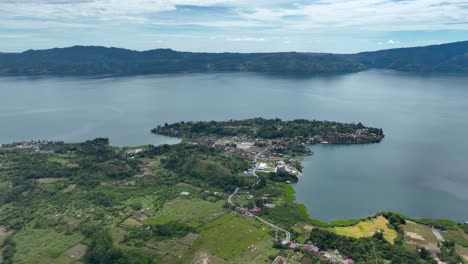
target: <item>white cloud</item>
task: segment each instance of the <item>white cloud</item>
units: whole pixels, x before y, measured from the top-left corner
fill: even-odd
[[[381,45],[385,45],[383,44],[392,45],[401,44],[401,42],[399,41],[394,40],[390,39],[391,40],[388,40],[384,42],[379,42],[376,44]]]
[[[394,44],[400,44],[400,41],[389,40],[385,43],[393,45]]]
[[[177,5],[210,6],[223,6],[235,10],[236,14],[230,19],[215,19],[207,17],[203,20],[193,20],[189,17],[174,17],[173,24],[194,24],[203,26],[232,27],[246,27],[253,25],[273,26],[278,29],[299,30],[309,30],[316,29],[323,30],[349,28],[360,30],[421,30],[468,29],[468,10],[466,0],[418,0],[406,1],[384,0],[318,0],[299,4],[292,1],[282,0],[258,0],[254,2],[246,0],[2,0],[0,4],[0,20],[18,18],[56,20],[79,23],[83,20],[112,21],[120,21],[134,23],[150,24],[158,21],[158,12],[175,10]]]
[[[27,34],[0,34],[0,39],[27,39],[32,37],[31,35]]]
[[[352,0],[348,1],[336,0],[319,0],[297,8],[258,8],[251,12],[243,12],[239,14],[243,19],[262,21],[267,23],[278,22],[286,26],[297,29],[322,29],[327,30],[331,28],[352,28],[360,30],[426,30],[449,29],[468,29],[466,22],[468,19],[468,9],[466,0],[422,0],[404,1],[382,0]],[[299,16],[303,19],[299,22],[295,21],[289,22],[286,18],[292,16]]]
[[[245,37],[236,37],[234,38],[226,38],[226,41],[244,42],[265,42],[266,40],[265,38],[261,38]]]
[[[398,39],[404,39],[404,45],[414,45],[422,39],[437,39],[437,43],[464,39],[463,33],[468,31],[468,0],[60,0],[0,0],[0,35],[0,39],[8,39],[9,45],[14,46],[19,43],[25,47],[34,47],[36,43],[16,40],[15,33],[34,33],[34,42],[38,41],[37,36],[43,36],[50,39],[50,46],[76,44],[96,44],[137,46],[152,48],[155,43],[185,50],[199,49],[235,50],[239,47],[252,47],[261,51],[265,49],[290,49],[310,51],[345,51],[370,49],[385,45],[402,46]],[[408,36],[396,31],[420,31],[421,35]],[[191,5],[199,8],[186,7],[177,10],[177,5]],[[430,32],[445,32],[438,35]],[[423,44],[434,44],[430,40]],[[187,38],[191,41],[181,41]],[[267,41],[269,45],[261,44]]]
[[[114,19],[123,20],[134,20],[139,21],[142,15],[174,10],[177,5],[185,5],[208,6],[228,3],[232,0],[77,0],[79,1],[67,0],[58,1],[52,0],[32,0],[28,1],[25,0],[21,1],[8,1],[0,3],[0,13],[5,17],[22,17],[48,19],[65,19],[88,18],[106,20]]]

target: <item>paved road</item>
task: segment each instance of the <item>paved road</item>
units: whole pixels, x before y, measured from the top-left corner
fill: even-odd
[[[252,214],[253,217],[263,223],[277,230],[285,233],[285,237],[284,241],[291,242],[291,233],[285,229],[281,228],[274,224],[258,216]],[[316,250],[320,252],[329,254],[331,257],[331,259],[338,263],[347,263],[347,261],[335,254],[328,252],[323,251],[316,247],[311,245],[301,244],[295,244],[300,247],[311,246]],[[259,165],[257,163],[257,159],[263,154],[267,151],[268,151],[271,146],[269,146],[260,152],[254,157],[255,167],[252,174],[253,176],[258,178],[259,179],[255,184],[251,185],[254,186],[259,183],[260,179],[256,173],[256,171]],[[234,206],[234,204],[232,200],[233,196],[236,195],[240,188],[236,188],[234,192],[230,195],[228,197],[228,204],[232,206]]]
[[[260,180],[261,180],[256,173],[257,170],[259,165],[257,162],[257,159],[266,152],[268,151],[271,146],[269,144],[269,146],[260,152],[255,155],[254,160],[255,166],[252,172],[252,175],[258,179],[256,183],[252,184],[251,187],[253,187],[259,184]]]
[[[285,240],[289,243],[291,239],[291,233],[288,231],[279,227],[268,221],[262,218],[255,215],[254,216],[255,218],[261,222],[277,230],[284,232],[286,236]]]
[[[239,190],[239,188],[236,188],[234,192],[230,195],[228,197],[228,204],[232,206],[234,206],[234,203],[232,201],[232,197],[237,194],[237,193]]]
[[[291,233],[288,231],[279,227],[268,221],[262,218],[252,214],[254,218],[255,218],[261,222],[275,229],[285,233],[285,241],[290,242],[291,238]],[[257,159],[267,151],[269,150],[270,146],[268,146],[268,147],[261,151],[262,152],[257,153],[254,159],[255,165],[252,175],[258,178],[258,180],[253,186],[259,183],[260,179],[256,173],[257,167],[258,169]],[[237,193],[239,190],[239,188],[236,188],[234,192],[228,196],[228,204],[232,206],[234,206],[232,199]]]

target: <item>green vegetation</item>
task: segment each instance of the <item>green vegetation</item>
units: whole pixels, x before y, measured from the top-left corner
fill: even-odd
[[[203,53],[179,52],[169,49],[159,49],[140,52],[126,49],[114,48],[77,46],[66,48],[58,48],[46,50],[31,50],[21,53],[0,53],[0,75],[9,75],[35,76],[42,75],[74,76],[91,75],[136,75],[166,73],[205,72],[252,72],[303,75],[327,74],[357,72],[371,68],[423,72],[466,72],[468,68],[468,41],[433,46],[387,50],[346,55],[335,54],[287,52],[273,53]]]
[[[439,254],[440,259],[445,262],[449,264],[452,264],[463,263],[463,258],[459,255],[456,252],[456,244],[451,241],[447,241],[442,243],[441,251]]]
[[[319,143],[325,141],[331,143],[346,144],[361,143],[371,143],[380,142],[384,136],[382,129],[366,127],[360,123],[356,124],[348,124],[335,122],[299,119],[291,121],[283,121],[280,119],[270,119],[254,118],[256,119],[238,120],[233,120],[222,122],[183,122],[172,124],[166,124],[153,129],[151,132],[168,136],[183,137],[218,136],[233,136],[246,137],[260,139],[272,139],[293,140],[288,145],[288,149],[294,154],[303,154],[307,153],[302,143]]]
[[[468,234],[468,223],[463,223],[465,224],[460,224],[461,227],[463,231],[467,234]]]
[[[403,228],[404,231],[406,236],[410,237],[416,237],[412,234],[415,234],[421,237],[423,241],[431,243],[438,243],[437,239],[433,233],[431,227],[409,221],[407,221]]]
[[[458,230],[451,230],[443,231],[442,233],[443,237],[447,240],[456,242],[457,244],[462,246],[464,247],[468,247],[468,234],[464,233],[461,229],[456,229]]]
[[[14,259],[15,263],[33,263],[37,262],[46,263],[52,261],[60,256],[64,252],[71,247],[83,240],[83,235],[77,232],[60,232],[52,228],[34,228],[28,227],[16,233],[13,237],[13,239],[16,243],[16,251]]]
[[[184,199],[179,198],[165,203],[164,207],[152,217],[144,220],[144,224],[151,225],[164,224],[173,221],[175,221],[186,224],[193,227],[198,227],[211,220],[215,219],[226,212],[222,207],[225,202],[224,201],[212,202],[200,199]]]
[[[92,230],[92,234],[89,234],[90,242],[89,249],[84,257],[86,263],[100,264],[115,263],[123,263],[148,264],[155,263],[151,257],[145,255],[138,251],[123,251],[115,246],[111,235],[108,230],[100,229]]]
[[[17,250],[16,249],[16,242],[11,239],[12,238],[8,238],[3,242],[2,247],[2,263],[7,264],[14,263],[13,258]]]
[[[416,72],[464,72],[468,71],[468,58],[465,53],[468,53],[468,41],[459,42],[423,47],[406,48],[386,50],[371,52],[366,52],[345,56],[350,60],[361,63],[370,68],[385,69],[389,69],[401,71]]]
[[[358,239],[345,236],[341,236],[329,231],[319,229],[315,229],[311,231],[310,240],[318,245],[320,248],[334,250],[339,249],[342,255],[350,257],[358,263],[383,263],[388,262],[397,264],[398,263],[432,263],[432,261],[428,262],[420,257],[415,251],[411,251],[401,245],[392,245],[386,241],[380,233],[376,233],[371,237]]]
[[[375,233],[382,232],[384,237],[389,243],[393,244],[398,235],[394,229],[389,228],[389,223],[387,219],[383,217],[379,217],[374,219],[364,221],[352,226],[346,227],[334,227],[332,230],[337,234],[356,238],[369,237],[373,236]]]
[[[190,139],[176,145],[142,146],[137,154],[132,149],[112,147],[107,139],[99,138],[81,143],[67,144],[59,142],[30,142],[5,145],[0,148],[0,248],[3,263],[177,263],[204,262],[207,258],[214,263],[270,263],[278,254],[302,263],[302,256],[319,262],[324,260],[303,248],[298,248],[304,255],[294,254],[293,250],[275,243],[276,232],[272,227],[252,217],[256,215],[291,233],[291,240],[303,244],[310,240],[324,250],[339,250],[343,256],[349,256],[362,263],[432,263],[434,255],[430,243],[435,243],[432,226],[439,228],[447,243],[441,245],[439,258],[457,262],[466,242],[465,226],[448,221],[421,219],[416,220],[394,213],[382,212],[368,219],[324,223],[310,218],[304,205],[296,203],[294,189],[284,181],[292,179],[292,175],[284,173],[259,173],[259,178],[244,174],[252,165],[252,158],[242,152],[233,151],[208,144],[194,144]],[[411,243],[409,232],[423,237],[428,243]],[[234,203],[245,208],[236,208],[227,202],[229,194],[237,187],[239,192],[232,197]],[[278,232],[278,239],[284,239],[286,231]],[[293,163],[287,156],[286,163]]]
[[[266,239],[271,240],[269,233],[271,230],[270,228],[257,222],[250,220],[241,219],[233,214],[226,214],[216,220],[206,225],[201,228],[202,239],[200,241],[200,247],[206,249],[209,253],[220,257],[226,260],[230,260],[238,256],[243,252],[247,250],[249,246],[257,244]]]
[[[255,53],[249,54],[227,53],[201,53],[179,52],[168,49],[160,49],[141,52],[116,48],[94,47],[75,46],[67,48],[32,51],[32,50],[21,53],[0,53],[0,75],[63,75],[68,76],[113,74],[114,75],[139,75],[164,73],[197,72],[251,72],[297,74],[344,73],[360,71],[366,69],[363,65],[349,60],[340,55],[289,52],[279,53]]]

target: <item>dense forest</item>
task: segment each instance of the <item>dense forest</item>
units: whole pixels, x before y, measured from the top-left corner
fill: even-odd
[[[251,72],[297,74],[343,73],[360,71],[366,69],[362,64],[356,63],[336,55],[328,54],[300,53],[295,52],[242,54],[236,53],[201,53],[179,52],[168,49],[160,49],[141,52],[116,48],[73,46],[75,47],[36,51],[32,50],[21,53],[0,53],[0,75],[70,75],[74,76],[85,75],[137,75],[167,73],[198,72]]]
[[[468,72],[468,41],[461,42],[423,47],[395,49],[354,54],[335,54],[292,52],[270,53],[204,53],[180,52],[168,49],[156,49],[142,52],[118,48],[110,48],[94,46],[78,46],[45,50],[30,50],[20,53],[0,53],[0,75],[34,76],[41,75],[75,76],[92,75],[138,75],[167,73],[202,72],[250,72],[307,75],[345,73],[356,72],[374,68],[418,72]]]
[[[405,48],[385,50],[373,52],[365,52],[348,56],[349,59],[355,62],[361,63],[369,68],[384,69],[389,69],[401,71],[416,72],[468,72],[468,41],[439,45],[435,45],[424,47]]]

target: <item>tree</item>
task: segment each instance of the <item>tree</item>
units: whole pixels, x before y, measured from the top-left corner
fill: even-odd
[[[2,256],[3,262],[1,263],[8,264],[12,264],[14,255],[16,252],[16,242],[13,241],[12,237],[8,237],[4,242],[2,246],[3,250],[3,252]]]

